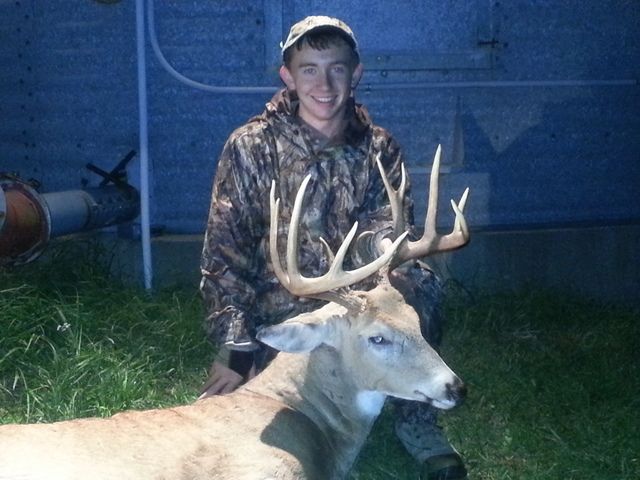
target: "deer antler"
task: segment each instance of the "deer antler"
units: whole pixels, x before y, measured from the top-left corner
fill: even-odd
[[[406,189],[406,170],[403,162],[401,165],[401,182],[399,187],[396,191],[390,183],[382,165],[379,154],[376,159],[377,166],[381,174],[382,179],[389,198],[393,222],[393,229],[394,237],[396,238],[405,231],[405,226],[403,208],[403,202]]]
[[[284,287],[293,294],[297,296],[314,296],[356,283],[375,273],[389,263],[407,234],[402,233],[382,255],[370,263],[354,270],[344,271],[343,266],[344,258],[357,230],[357,221],[352,228],[335,255],[328,271],[322,276],[315,278],[305,277],[300,273],[298,263],[298,233],[303,199],[307,185],[311,178],[309,174],[301,184],[295,199],[287,241],[286,261],[288,272],[282,267],[277,246],[279,209],[280,199],[275,199],[275,181],[272,182],[270,194],[270,254],[275,274]]]
[[[456,216],[453,229],[447,236],[437,235],[436,228],[439,171],[441,156],[441,145],[438,145],[435,155],[430,177],[429,194],[424,232],[420,240],[414,242],[408,241],[401,245],[396,256],[393,261],[392,268],[408,260],[424,257],[437,252],[447,251],[459,248],[468,243],[470,237],[468,227],[463,214],[470,188],[466,188],[458,204],[451,200],[451,204]],[[398,236],[400,232],[404,230],[403,203],[406,186],[406,173],[403,164],[402,169],[402,178],[400,186],[396,191],[390,184],[378,156],[376,160],[390,200],[394,227],[394,236]]]

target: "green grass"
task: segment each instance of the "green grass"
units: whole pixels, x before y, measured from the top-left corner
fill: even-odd
[[[637,312],[545,292],[526,293],[473,299],[454,292],[450,297],[443,357],[469,386],[468,400],[461,408],[441,414],[441,422],[453,444],[463,453],[473,480],[524,479],[596,479],[635,480],[640,478],[639,385],[640,316]],[[35,422],[91,416],[106,416],[125,409],[139,409],[188,403],[194,400],[214,354],[201,330],[202,307],[195,288],[147,294],[109,278],[104,254],[79,255],[73,250],[62,248],[31,264],[0,272],[0,423]],[[419,471],[392,434],[392,411],[388,407],[380,419],[351,477],[355,480],[374,479],[416,479]]]
[[[477,479],[640,479],[640,438],[639,423],[640,363],[638,353],[640,342],[640,315],[631,311],[552,294],[536,292],[515,296],[492,297],[472,305],[454,307],[444,355],[470,386],[469,403],[457,413],[442,419],[468,459]]]
[[[196,291],[161,292],[150,297],[144,291],[128,288],[109,278],[99,261],[94,264],[76,258],[75,252],[62,249],[48,262],[41,260],[26,266],[0,272],[0,418],[1,422],[35,422],[91,416],[106,416],[125,409],[140,409],[191,402],[213,356],[200,328],[202,315],[201,302]]]

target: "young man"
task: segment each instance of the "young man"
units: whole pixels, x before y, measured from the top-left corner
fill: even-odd
[[[308,173],[312,176],[305,198],[305,210],[300,229],[300,269],[305,276],[319,276],[327,270],[327,259],[318,238],[323,236],[335,252],[356,219],[362,231],[370,230],[383,237],[391,231],[391,214],[385,189],[374,159],[379,155],[392,184],[399,184],[402,156],[399,146],[386,130],[372,124],[364,107],[355,103],[353,93],[363,73],[356,39],[350,28],[339,19],[314,15],[295,23],[282,47],[283,59],[280,76],[286,86],[267,104],[264,112],[233,132],[226,143],[218,163],[203,250],[201,290],[207,311],[206,324],[208,336],[220,351],[203,390],[203,396],[230,392],[265,366],[272,354],[254,340],[257,326],[276,323],[300,313],[318,308],[323,302],[292,297],[275,278],[268,259],[269,193],[272,179],[276,180],[277,197],[282,198],[281,217],[285,230],[299,185]],[[435,410],[425,404],[398,401],[396,432],[411,454],[424,465],[422,479],[465,479],[466,472],[460,456],[448,443],[437,426]],[[437,278],[427,269],[411,267],[391,280],[418,312],[426,339],[437,347],[441,334],[439,311],[441,288]],[[413,225],[413,205],[408,195],[405,204],[406,224]]]

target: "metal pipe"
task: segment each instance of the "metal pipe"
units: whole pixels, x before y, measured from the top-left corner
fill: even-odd
[[[46,193],[41,196],[46,203],[51,216],[51,238],[77,232],[91,230],[128,221],[138,216],[138,210],[139,202],[138,195],[134,188],[129,186],[125,188],[111,185],[101,187],[50,193]]]
[[[41,195],[50,210],[54,212],[55,218],[51,219],[51,237],[59,236],[83,230],[90,217],[90,211],[91,205],[95,203],[87,192],[80,190],[72,190],[70,191],[50,193]]]
[[[74,190],[41,194],[27,183],[13,177],[0,179],[0,265],[18,265],[30,262],[38,257],[52,238],[72,233],[104,227],[132,220],[138,215],[139,201],[138,194],[135,188],[110,185],[83,190]]]
[[[50,237],[51,225],[49,213],[45,203],[34,189],[26,183],[7,179],[0,179],[0,265],[27,263],[39,256]]]
[[[148,143],[148,123],[147,100],[146,69],[145,42],[144,13],[144,0],[136,0],[136,32],[138,88],[139,122],[140,164],[140,187],[141,199],[140,206],[141,228],[141,238],[143,262],[143,271],[145,290],[151,290],[153,277],[151,244],[149,195],[149,166]]]
[[[267,93],[274,93],[278,88],[269,86],[264,87],[260,86],[220,86],[205,84],[191,79],[176,71],[166,59],[160,48],[157,38],[155,30],[154,7],[153,0],[147,0],[147,5],[148,29],[151,45],[158,61],[168,73],[179,81],[193,88],[215,93],[230,94],[239,94],[256,93],[260,94]],[[143,0],[138,0],[141,4]]]
[[[639,82],[635,79],[616,79],[608,80],[586,79],[584,80],[502,80],[478,81],[425,82],[403,83],[398,82],[394,83],[362,83],[358,89],[365,92],[389,90],[447,88],[518,88],[524,87],[531,88],[568,87],[601,87],[624,86],[637,86]]]
[[[392,90],[414,90],[438,88],[501,88],[524,87],[579,87],[602,86],[631,86],[638,85],[638,79],[593,79],[559,80],[488,80],[433,82],[405,82],[369,83],[361,82],[359,90],[364,92]],[[158,61],[168,73],[179,81],[194,88],[214,93],[231,94],[237,93],[242,94],[251,94],[274,93],[281,87],[273,86],[222,86],[206,84],[191,79],[176,70],[166,59],[160,47],[155,30],[154,5],[153,0],[147,0],[148,31],[152,48]]]

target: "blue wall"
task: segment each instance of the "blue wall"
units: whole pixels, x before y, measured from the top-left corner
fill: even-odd
[[[469,217],[473,226],[491,228],[570,224],[609,224],[640,221],[640,207],[635,192],[640,183],[640,1],[523,1],[374,1],[366,2],[294,0],[263,1],[155,0],[155,25],[159,44],[168,61],[181,73],[199,82],[216,85],[278,87],[279,43],[293,21],[313,12],[345,18],[361,41],[366,73],[357,98],[367,104],[375,121],[393,132],[405,148],[418,202],[425,196],[426,168],[439,142],[445,149],[442,200],[458,196],[466,185],[473,187]],[[135,2],[0,0],[0,169],[41,181],[43,191],[65,190],[98,183],[100,179],[85,169],[88,161],[108,171],[131,149],[138,149],[138,125],[135,20]],[[217,94],[184,86],[167,73],[154,56],[147,34],[147,59],[150,157],[152,162],[152,223],[178,234],[203,232],[216,159],[229,132],[262,109],[270,94]],[[129,169],[130,181],[139,182],[137,158]],[[451,222],[447,211],[440,223]]]

